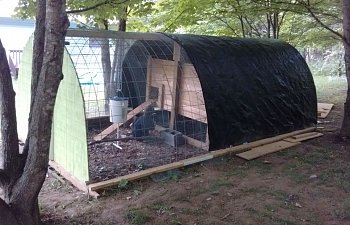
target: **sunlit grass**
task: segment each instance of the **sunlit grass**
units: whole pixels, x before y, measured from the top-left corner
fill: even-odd
[[[340,77],[320,76],[314,76],[314,81],[316,88],[318,102],[321,102],[337,104],[341,104],[345,101],[347,84],[345,76]]]

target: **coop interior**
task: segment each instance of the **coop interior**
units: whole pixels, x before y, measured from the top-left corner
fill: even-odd
[[[88,143],[89,171],[90,182],[95,182],[113,178],[207,153],[209,148],[209,139],[207,129],[207,117],[201,85],[198,76],[185,51],[174,41],[161,34],[156,34],[150,38],[132,36],[111,38],[90,36],[67,36],[66,41],[66,47],[75,66],[84,98]]]

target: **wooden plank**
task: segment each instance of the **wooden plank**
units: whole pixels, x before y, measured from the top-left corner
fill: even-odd
[[[316,134],[318,133],[316,132],[307,132],[309,133],[299,134],[301,135],[296,135],[290,138],[296,139],[299,139],[315,135]]]
[[[189,137],[185,135],[183,135],[185,139],[187,144],[191,145],[204,150],[209,150],[209,146],[206,142],[202,142],[193,138]]]
[[[211,152],[211,153],[215,155],[215,157],[219,157],[225,155],[229,153],[233,153],[238,154],[245,151],[245,150],[254,148],[260,146],[275,142],[303,133],[310,132],[314,131],[317,128],[313,127],[312,127],[301,130],[299,130],[292,132],[284,134],[269,138],[263,139],[253,142],[237,146],[235,146]]]
[[[124,123],[114,123],[110,126],[104,130],[100,133],[96,135],[93,139],[96,141],[102,140],[103,139],[115,130],[120,126],[121,126],[130,122],[133,117],[144,110],[146,108],[152,104],[153,104],[153,101],[146,101],[131,111],[127,114],[127,121]]]
[[[175,43],[174,44],[174,50],[173,59],[175,63],[175,64],[173,72],[173,82],[171,91],[172,93],[172,101],[170,118],[169,123],[169,127],[170,129],[174,129],[175,121],[176,114],[178,113],[179,97],[180,96],[179,87],[181,83],[181,77],[180,60],[181,48],[179,44]]]
[[[50,160],[49,163],[49,164],[55,171],[61,175],[66,179],[69,181],[76,187],[80,190],[85,191],[83,192],[88,192],[88,190],[87,185],[83,182],[82,182],[77,178],[67,171],[64,168],[54,161]]]
[[[164,108],[164,100],[165,90],[165,86],[163,83],[159,88],[158,102],[158,106],[162,109]]]
[[[312,132],[310,133],[306,133],[310,135],[302,136],[301,137],[299,136],[298,138],[294,138],[296,137],[294,136],[290,138],[284,139],[285,141],[292,142],[292,143],[299,142],[311,139],[322,136],[324,135],[321,133],[316,132]]]
[[[285,139],[286,138],[297,135],[302,133],[309,132],[315,130],[315,126],[310,128],[308,128],[301,130],[296,131],[289,133],[280,135],[270,138],[264,139],[246,144],[241,145],[219,150],[213,151],[206,154],[200,156],[194,157],[169,164],[152,168],[124,176],[92,184],[88,185],[89,191],[95,191],[99,190],[116,185],[122,180],[130,181],[146,177],[156,173],[159,173],[174,169],[201,162],[217,157],[232,153],[234,154],[238,154],[256,147]],[[158,126],[159,130],[162,128]]]
[[[334,105],[335,104],[323,103],[319,103],[317,104],[318,118],[319,118],[323,119],[327,117],[331,110]]]
[[[183,166],[183,163],[179,162],[174,162],[176,163],[173,163],[148,169],[131,174],[123,176],[108,180],[96,183],[90,184],[89,183],[88,187],[90,191],[95,191],[108,187],[115,185],[122,180],[124,180],[131,181],[150,176],[151,175],[157,173],[159,173],[178,168]]]
[[[208,130],[208,126],[207,124],[206,135],[206,141],[205,142],[208,147],[209,148],[210,143]],[[210,149],[208,149],[208,150],[209,150]]]
[[[294,143],[286,141],[280,141],[276,142],[268,144],[253,148],[250,150],[236,155],[239,156],[241,158],[248,160],[256,159],[256,158],[272,153],[288,148],[292,147],[296,145],[300,144],[300,142],[294,142]]]
[[[150,87],[152,84],[152,57],[150,57],[148,58],[147,67],[147,71],[146,88],[146,94],[145,98],[146,102],[149,101]]]

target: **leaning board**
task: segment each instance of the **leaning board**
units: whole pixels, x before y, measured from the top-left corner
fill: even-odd
[[[327,117],[331,110],[334,105],[335,104],[323,103],[318,103],[317,106],[317,110],[318,118],[319,118],[323,119]]]

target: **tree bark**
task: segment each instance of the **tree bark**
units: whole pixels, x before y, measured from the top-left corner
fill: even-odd
[[[107,101],[105,103],[105,112],[108,112],[109,108],[108,103],[108,99],[113,96],[111,96],[111,85],[112,87],[111,78],[111,73],[112,67],[111,69],[110,50],[110,43],[109,39],[105,38],[101,38],[101,58],[103,74],[104,82],[104,92],[105,98]],[[104,27],[105,31],[109,29],[108,22],[107,20],[102,20]]]
[[[15,216],[14,217],[15,213],[13,213],[10,207],[1,199],[0,200],[0,211],[1,225],[17,225],[18,223],[18,222]]]
[[[31,108],[35,98],[38,81],[42,66],[43,62],[45,35],[46,8],[46,1],[37,1],[36,10],[36,23],[34,32],[33,49],[32,69],[31,92]],[[23,169],[25,164],[28,153],[29,147],[29,135],[25,142],[23,150],[21,164],[21,168]],[[28,122],[28,127],[32,117],[32,111],[30,111]]]
[[[5,51],[0,40],[0,104],[1,114],[1,137],[2,143],[0,147],[0,159],[2,159],[0,170],[0,187],[3,191],[3,195],[4,201],[8,203],[9,199],[9,193],[12,187],[19,176],[19,152],[15,106],[15,93],[13,89],[11,76],[10,71],[7,60]]]
[[[32,100],[28,133],[28,155],[24,161],[25,163],[23,168],[18,169],[18,165],[15,169],[7,170],[3,170],[4,177],[10,177],[9,180],[3,179],[4,184],[11,187],[5,193],[4,203],[0,201],[6,214],[14,211],[19,225],[37,225],[41,223],[40,220],[38,202],[38,195],[45,179],[48,165],[52,120],[55,102],[58,89],[60,82],[63,77],[62,70],[65,36],[69,23],[65,9],[65,0],[37,0],[38,8],[37,19],[41,21],[39,26],[43,26],[43,21],[45,21],[45,33],[41,32],[35,32],[35,39],[41,39],[44,35],[44,44],[38,41],[33,52],[34,56],[33,59],[38,60],[37,64],[33,65],[32,94]],[[0,93],[3,89],[3,94],[0,94],[0,101],[9,101],[13,106],[7,108],[1,107],[1,115],[6,115],[6,109],[15,115],[14,108],[14,92],[7,87],[1,85],[5,85],[8,80],[0,81]],[[5,154],[19,155],[18,150],[18,141],[16,134],[11,131],[11,140],[5,141],[12,145],[11,148],[4,148],[7,152]],[[10,116],[6,116],[5,121],[12,128],[1,129],[2,136],[6,138],[6,132],[13,129],[16,130],[16,124]],[[6,79],[10,78],[9,71],[5,71],[6,75],[1,74],[0,79]],[[11,166],[16,166],[20,160],[18,160]],[[0,59],[1,65],[6,60]],[[8,95],[3,95],[7,89]],[[46,10],[45,14],[42,10]],[[15,179],[14,183],[11,179]]]
[[[344,115],[341,129],[340,134],[343,137],[349,139],[350,137],[350,0],[343,0],[343,43],[345,51],[345,68],[347,81],[348,85],[347,96],[346,101],[344,105]]]

